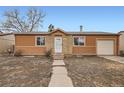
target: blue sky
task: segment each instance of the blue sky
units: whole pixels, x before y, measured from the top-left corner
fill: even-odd
[[[60,28],[66,31],[79,31],[79,26],[82,25],[84,26],[84,31],[96,31],[113,32],[118,32],[122,30],[124,30],[124,7],[120,6],[116,7],[118,6],[113,7],[115,6],[108,7],[106,6],[76,6],[78,7],[74,6],[55,6],[41,6],[37,7],[39,6],[36,7],[42,10],[46,13],[46,17],[44,18],[43,27],[40,31],[46,31],[48,30],[48,26],[49,24],[53,24],[56,28]],[[3,16],[3,12],[9,10],[15,9],[19,9],[22,13],[23,12],[22,14],[27,11],[28,8],[31,8],[28,6],[13,6],[15,7],[9,6],[1,6],[0,9],[0,21],[4,20]]]

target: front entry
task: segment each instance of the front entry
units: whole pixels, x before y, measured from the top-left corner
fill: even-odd
[[[62,53],[62,37],[55,37],[54,42],[55,53]]]

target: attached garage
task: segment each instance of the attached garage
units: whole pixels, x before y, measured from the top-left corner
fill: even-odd
[[[97,40],[97,55],[114,55],[114,40]]]

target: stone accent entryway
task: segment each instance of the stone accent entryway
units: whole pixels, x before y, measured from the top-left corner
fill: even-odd
[[[54,60],[53,63],[53,69],[52,74],[53,72],[49,85],[49,87],[73,87],[72,81],[70,77],[69,78],[67,74],[68,74],[66,67],[65,69],[65,64],[63,60]]]

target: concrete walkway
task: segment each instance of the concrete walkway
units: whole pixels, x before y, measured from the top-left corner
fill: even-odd
[[[124,63],[124,57],[116,56],[99,56],[113,61],[121,62],[119,63]]]
[[[53,65],[53,70],[52,74],[53,72],[51,79],[50,84],[49,82],[49,87],[73,87],[72,80],[71,81],[70,77],[68,77],[67,69],[64,67],[65,65],[63,60],[54,60]]]
[[[52,65],[55,66],[65,66],[65,62],[64,64],[63,60],[54,60]]]

